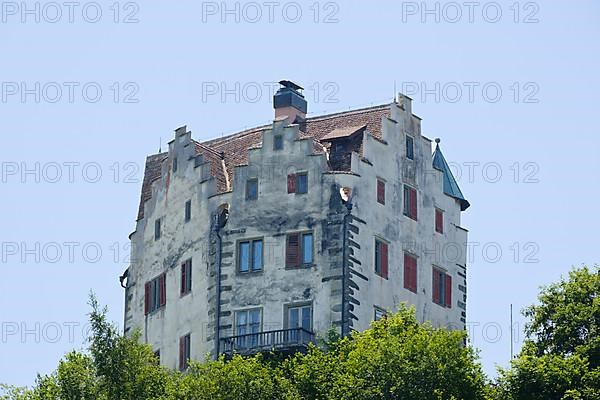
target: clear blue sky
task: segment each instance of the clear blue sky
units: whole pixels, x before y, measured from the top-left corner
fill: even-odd
[[[375,1],[280,2],[270,8],[261,1],[250,6],[227,2],[232,14],[225,14],[220,2],[120,2],[80,3],[74,8],[26,2],[30,15],[18,4],[2,2],[0,34],[2,96],[0,100],[1,221],[2,273],[0,280],[0,382],[22,385],[32,384],[37,372],[49,374],[66,351],[82,347],[90,289],[110,308],[110,318],[122,326],[123,293],[117,278],[126,267],[127,235],[134,229],[145,157],[172,138],[174,129],[186,123],[196,139],[205,139],[269,121],[273,115],[269,83],[288,78],[305,86],[311,115],[390,101],[396,88],[411,90],[416,114],[423,118],[423,135],[441,138],[444,154],[455,169],[462,190],[472,205],[462,216],[474,254],[469,266],[468,322],[487,373],[509,361],[509,304],[515,304],[515,322],[523,326],[518,311],[535,300],[539,286],[556,280],[574,265],[598,263],[599,134],[598,129],[600,6],[597,1],[559,2],[554,1],[481,3],[473,8],[427,2],[428,15],[420,2]],[[222,98],[222,83],[231,93]]]

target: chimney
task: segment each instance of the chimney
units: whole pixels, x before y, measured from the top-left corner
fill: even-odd
[[[278,90],[274,96],[273,101],[275,112],[275,119],[282,117],[287,117],[289,123],[295,123],[302,124],[306,120],[307,106],[307,102],[302,93],[303,88],[300,86],[290,81],[283,80],[278,83],[283,86]]]

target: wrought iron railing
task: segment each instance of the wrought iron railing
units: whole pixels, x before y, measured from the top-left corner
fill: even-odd
[[[301,350],[306,348],[308,344],[314,341],[315,337],[314,333],[300,327],[298,328],[268,331],[232,336],[221,339],[221,352],[227,354],[237,353],[242,354],[251,354],[263,351],[278,350]]]

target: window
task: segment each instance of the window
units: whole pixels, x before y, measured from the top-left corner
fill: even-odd
[[[405,288],[415,293],[417,292],[417,259],[413,256],[405,252],[404,257],[404,288]]]
[[[159,240],[161,236],[161,221],[162,220],[158,219],[156,220],[155,221],[155,229],[154,236],[155,240]]]
[[[304,265],[309,265],[313,263],[313,236],[312,232],[307,232],[305,233],[292,233],[287,235],[286,242],[286,267],[298,267]]]
[[[263,239],[257,239],[253,240],[242,241],[238,243],[238,269],[240,273],[257,272],[262,270],[263,264]]]
[[[188,334],[180,338],[179,345],[179,370],[183,370],[187,369],[190,357],[191,347],[191,336],[192,335]]]
[[[177,172],[178,166],[178,160],[176,156],[173,160],[173,164],[172,168],[174,173]]]
[[[239,348],[248,348],[255,347],[258,343],[258,334],[260,333],[262,324],[262,311],[258,308],[253,310],[244,310],[235,312],[235,335],[240,337],[236,338],[236,346]]]
[[[308,192],[308,174],[306,173],[300,173],[296,175],[297,182],[296,189],[296,193],[299,194],[304,194]]]
[[[374,309],[374,320],[377,321],[387,317],[387,312],[384,310],[380,308],[375,306]]]
[[[308,192],[308,174],[305,172],[301,173],[293,174],[288,175],[288,180],[287,184],[288,188],[288,193],[304,194]]]
[[[443,211],[440,211],[442,210],[436,208],[435,211],[435,231],[441,234],[443,234],[444,230],[443,226],[444,224]]]
[[[187,259],[181,266],[181,282],[180,295],[182,296],[191,292],[192,286],[192,259]]]
[[[187,200],[185,204],[185,222],[187,222],[191,220],[191,200]]]
[[[302,305],[300,306],[288,306],[287,311],[287,329],[302,328],[312,333],[312,305]]]
[[[417,221],[417,193],[415,189],[405,185],[404,188],[404,204],[403,211],[404,215],[409,217]]]
[[[414,158],[414,139],[410,136],[406,136],[406,157],[411,160],[415,159]]]
[[[382,277],[386,279],[388,278],[388,244],[382,240],[376,239],[375,242],[375,273]]]
[[[433,302],[442,306],[446,307],[451,308],[452,302],[452,277],[439,269],[434,267],[433,269],[432,288],[432,298]]]
[[[273,146],[273,150],[277,151],[283,149],[283,136],[281,135],[275,135],[274,138]]]
[[[377,202],[381,204],[385,204],[385,183],[382,179],[377,179]]]
[[[166,274],[164,273],[150,281],[145,284],[145,316],[161,308],[166,305]]]
[[[256,200],[258,197],[258,180],[256,179],[248,179],[246,183],[246,199],[249,200]]]

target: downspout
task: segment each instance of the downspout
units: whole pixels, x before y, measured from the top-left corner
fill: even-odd
[[[222,239],[220,234],[221,224],[220,218],[220,214],[217,214],[216,219],[215,233],[217,238],[217,251],[216,258],[217,256],[216,269],[216,315],[215,338],[215,359],[218,359],[220,352],[220,341],[221,297],[221,276],[222,244]]]
[[[343,218],[343,232],[342,255],[342,299],[341,322],[341,336],[344,337],[348,334],[346,326],[348,325],[346,321],[347,317],[346,306],[346,293],[348,273],[347,269],[347,257],[348,237],[348,221],[351,216],[352,205],[350,199],[346,204],[347,211]]]

